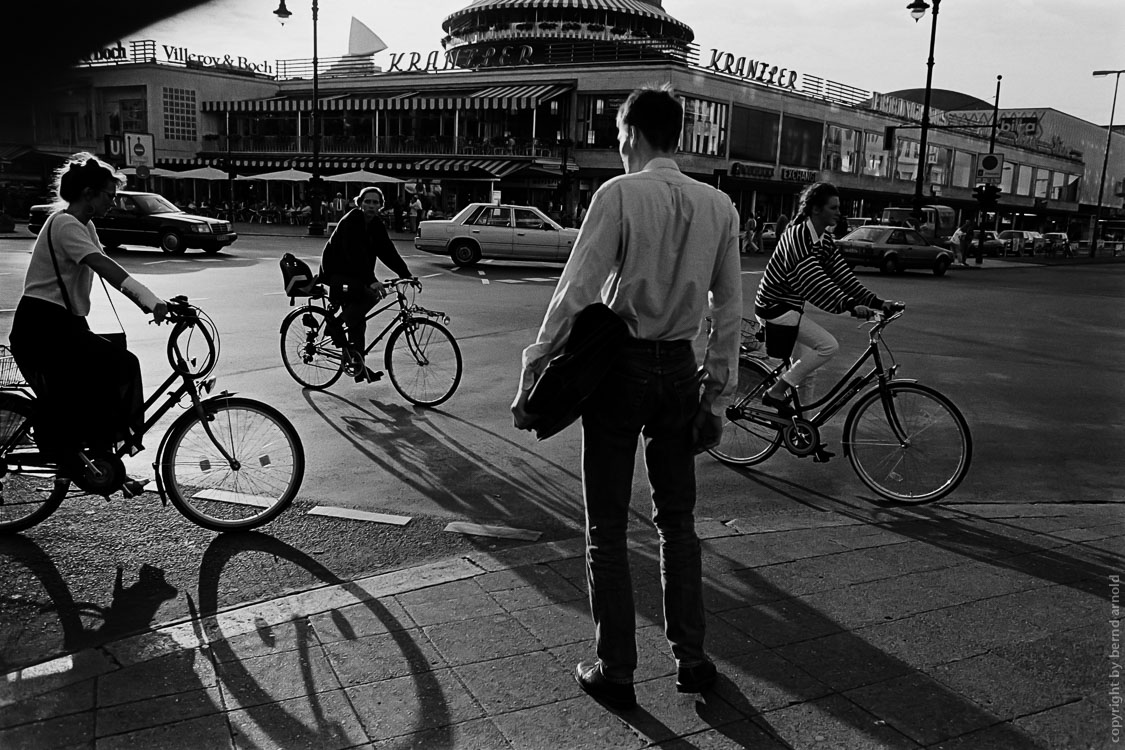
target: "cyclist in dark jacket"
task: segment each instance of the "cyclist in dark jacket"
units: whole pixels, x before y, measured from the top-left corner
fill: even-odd
[[[362,355],[365,348],[366,314],[386,295],[383,286],[376,278],[375,269],[376,261],[381,261],[400,278],[413,278],[408,267],[391,240],[380,214],[384,203],[383,193],[377,187],[366,187],[356,198],[356,207],[349,211],[339,222],[328,241],[322,254],[320,276],[329,286],[331,297],[341,303],[343,321],[347,327],[348,341],[359,361],[351,363],[357,368],[357,380],[363,380],[362,374],[368,372],[362,364]]]

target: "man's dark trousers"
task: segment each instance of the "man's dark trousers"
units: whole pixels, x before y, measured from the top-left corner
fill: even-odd
[[[627,526],[637,439],[644,435],[645,459],[653,501],[653,519],[659,533],[665,631],[678,665],[692,666],[703,661],[704,618],[699,541],[694,529],[694,508],[696,500],[695,465],[691,425],[699,406],[700,388],[697,367],[690,341],[658,342],[629,339],[583,411],[583,484],[587,525],[587,573],[591,611],[595,623],[597,652],[607,679],[631,683],[637,663],[634,604],[627,552]]]

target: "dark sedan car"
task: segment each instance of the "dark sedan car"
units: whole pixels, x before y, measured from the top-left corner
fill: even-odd
[[[873,266],[886,273],[900,272],[910,268],[928,269],[938,276],[944,275],[953,261],[953,255],[948,249],[931,244],[917,231],[909,228],[894,226],[870,225],[857,228],[836,243],[846,261],[853,266]]]
[[[227,221],[185,213],[159,194],[118,190],[114,205],[103,217],[93,220],[101,240],[106,249],[114,249],[124,245],[139,245],[157,247],[167,253],[179,254],[191,248],[198,248],[211,255],[234,242],[238,236]],[[37,235],[50,213],[51,206],[46,204],[31,206],[28,229]]]

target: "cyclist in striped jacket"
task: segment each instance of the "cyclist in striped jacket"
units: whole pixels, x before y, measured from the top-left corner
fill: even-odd
[[[889,312],[897,303],[883,300],[866,288],[852,272],[837,249],[830,230],[840,216],[840,202],[838,189],[830,183],[820,182],[807,186],[801,194],[799,214],[779,238],[776,249],[768,262],[755,298],[755,314],[764,323],[797,328],[790,369],[763,394],[763,403],[780,411],[788,409],[789,389],[797,387],[817,369],[827,363],[840,347],[835,338],[816,322],[802,315],[806,301],[828,312],[839,314],[846,312],[866,320],[878,308]]]

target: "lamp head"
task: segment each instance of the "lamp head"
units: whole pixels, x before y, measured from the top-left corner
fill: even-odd
[[[273,13],[279,18],[279,22],[284,25],[287,19],[291,17],[291,13],[287,8],[285,4],[285,0],[280,0],[279,7]]]
[[[912,17],[916,22],[920,21],[930,6],[923,0],[914,0],[906,7]]]

